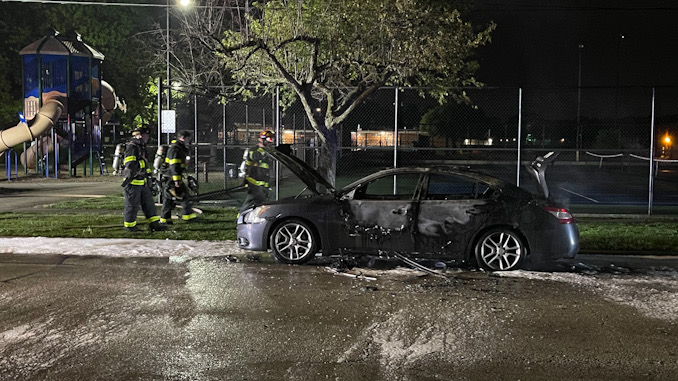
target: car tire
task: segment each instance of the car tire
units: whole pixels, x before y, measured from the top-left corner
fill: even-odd
[[[476,261],[479,267],[486,270],[497,271],[507,271],[519,269],[527,253],[526,247],[522,239],[516,232],[506,228],[496,228],[488,231],[481,235],[475,246],[475,255]]]
[[[269,244],[276,258],[282,262],[290,264],[302,264],[307,262],[314,257],[318,247],[316,236],[312,228],[305,222],[296,219],[292,219],[283,222],[274,229],[270,237]]]

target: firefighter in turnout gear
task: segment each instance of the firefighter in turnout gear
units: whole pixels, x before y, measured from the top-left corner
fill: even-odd
[[[137,129],[132,132],[132,139],[126,144],[123,163],[124,167],[122,175],[125,179],[123,183],[125,200],[124,209],[124,227],[127,231],[136,232],[141,230],[137,227],[137,214],[140,208],[141,208],[146,218],[150,221],[149,228],[150,232],[157,231],[163,231],[168,228],[160,223],[150,186],[150,178],[151,170],[148,165],[146,159],[146,150],[145,143],[148,138],[148,134],[144,135],[144,131]]]
[[[163,203],[160,218],[161,223],[172,224],[171,215],[172,211],[176,206],[178,202],[181,205],[183,212],[181,216],[181,220],[188,221],[194,220],[197,216],[192,207],[187,186],[184,182],[184,173],[186,169],[189,155],[189,151],[187,146],[190,142],[191,138],[190,132],[185,130],[178,133],[175,140],[172,141],[167,153],[165,160],[163,179]]]
[[[269,183],[270,175],[270,169],[272,166],[272,159],[263,148],[273,145],[275,138],[275,134],[269,130],[265,130],[260,134],[258,146],[249,149],[245,156],[245,181],[244,183],[248,194],[241,208],[241,212],[255,206],[261,205],[268,200],[270,193]]]

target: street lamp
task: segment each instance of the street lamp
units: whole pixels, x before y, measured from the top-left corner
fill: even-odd
[[[672,141],[671,137],[667,132],[663,139],[664,146],[662,147],[663,151],[663,155],[661,155],[665,158],[671,158],[672,156],[672,152],[671,147]]]
[[[167,0],[166,11],[166,80],[166,84],[165,88],[167,89],[166,104],[166,109],[169,110],[171,109],[171,87],[170,62],[171,43],[170,30],[170,16],[171,0]],[[190,6],[192,0],[177,0],[179,5],[184,8]],[[158,140],[158,144],[160,144],[160,127],[159,129]],[[158,109],[162,106],[158,105]],[[169,142],[169,134],[168,136],[168,144]]]

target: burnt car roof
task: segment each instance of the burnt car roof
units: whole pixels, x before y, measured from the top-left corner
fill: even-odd
[[[509,183],[485,173],[473,170],[467,167],[447,166],[441,166],[437,165],[435,166],[427,167],[415,166],[384,169],[362,178],[342,188],[342,190],[352,188],[359,184],[371,181],[376,178],[390,173],[394,174],[410,172],[427,173],[439,173],[464,175],[487,183],[494,186],[504,187],[508,185]]]

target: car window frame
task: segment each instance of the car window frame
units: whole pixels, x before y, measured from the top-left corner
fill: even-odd
[[[342,199],[380,201],[380,200],[387,201],[401,200],[402,201],[414,201],[418,200],[421,194],[421,190],[426,177],[424,172],[419,171],[409,171],[405,172],[397,172],[387,173],[364,183],[360,184],[349,191],[343,194]],[[404,175],[416,175],[418,178],[414,186],[412,194],[405,198],[398,197],[395,195],[392,197],[365,197],[365,191],[369,185],[381,179],[393,176],[402,176]]]
[[[493,199],[498,193],[497,188],[490,183],[477,178],[460,173],[430,172],[427,175],[422,185],[421,194],[421,201],[449,201],[472,200]],[[450,194],[446,195],[440,194],[444,197],[431,198],[429,192],[430,183],[432,176],[449,176],[463,179],[469,182],[473,183],[473,192],[468,194],[468,198],[464,194],[454,195]],[[482,193],[477,191],[476,188],[479,183],[487,187]]]

